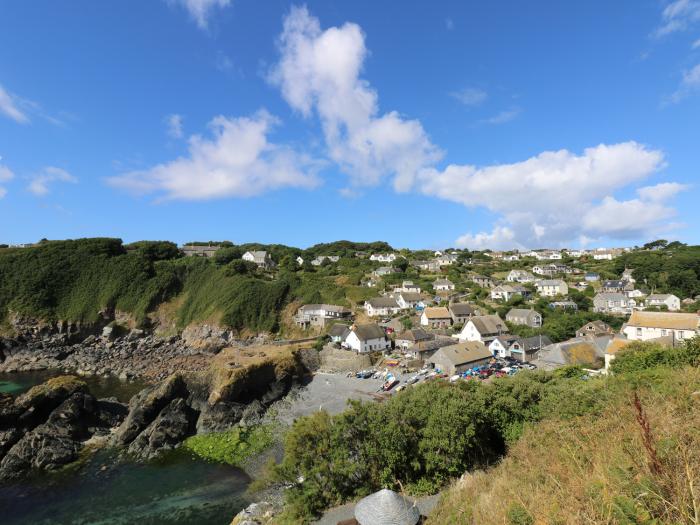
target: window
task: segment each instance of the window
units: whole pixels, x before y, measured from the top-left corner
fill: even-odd
[[[667,331],[666,329],[662,329],[661,331],[661,335],[662,337],[667,336]]]
[[[636,331],[636,335],[639,337],[643,336],[642,335],[642,328],[637,328]]]

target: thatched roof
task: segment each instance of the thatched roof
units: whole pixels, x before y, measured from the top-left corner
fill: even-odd
[[[362,499],[355,507],[355,517],[361,525],[415,525],[420,520],[420,513],[415,503],[391,490],[383,489]]]

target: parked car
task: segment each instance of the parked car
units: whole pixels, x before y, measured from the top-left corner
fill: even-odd
[[[394,387],[400,383],[397,379],[390,379],[383,384],[382,389],[382,390],[387,391],[389,391]]]

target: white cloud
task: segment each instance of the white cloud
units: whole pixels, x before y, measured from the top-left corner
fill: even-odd
[[[7,166],[0,164],[0,183],[8,182],[14,178],[14,174]],[[2,186],[0,186],[0,198],[3,198],[7,194],[7,190]]]
[[[694,41],[691,46],[691,49],[699,49],[700,47],[700,39],[699,39],[695,41]]]
[[[491,233],[486,232],[482,232],[475,234],[466,234],[461,236],[455,241],[457,246],[462,248],[466,248],[474,250],[493,249],[508,249],[516,246],[515,232],[511,228],[500,226],[496,226]]]
[[[685,30],[700,21],[700,0],[674,0],[665,7],[662,13],[662,24],[655,32],[655,36],[660,37],[672,33]]]
[[[77,178],[70,174],[70,173],[63,169],[51,166],[47,166],[40,173],[31,178],[30,184],[27,188],[30,192],[37,196],[45,196],[50,192],[49,185],[56,182],[72,183],[74,184],[78,182]]]
[[[213,10],[216,8],[223,9],[231,4],[231,0],[167,0],[171,3],[177,3],[186,9],[197,24],[200,29],[207,29],[209,19]]]
[[[402,191],[409,189],[420,170],[431,165],[441,157],[441,152],[432,144],[419,121],[406,119],[394,111],[379,116],[378,97],[376,91],[360,75],[367,52],[362,31],[356,24],[349,23],[322,31],[318,19],[311,16],[305,7],[293,7],[284,21],[284,29],[279,39],[280,59],[270,74],[270,81],[281,88],[283,97],[296,110],[306,117],[316,113],[321,121],[329,157],[338,164],[343,172],[350,176],[353,185],[376,185],[383,177],[392,176],[395,189]]]
[[[481,105],[488,97],[487,91],[477,88],[466,88],[459,91],[451,93],[452,98],[453,97],[466,106],[473,107]]]
[[[278,120],[263,110],[250,117],[232,118],[219,116],[210,121],[211,140],[195,134],[189,138],[188,155],[143,171],[133,171],[107,180],[112,185],[143,194],[157,192],[165,199],[198,200],[231,197],[249,197],[283,187],[312,188],[319,183],[316,173],[320,166],[318,162],[306,156],[298,154],[290,148],[273,144],[268,141],[268,135]]]
[[[172,138],[178,139],[183,137],[183,117],[178,114],[171,114],[166,117],[167,134]]]
[[[665,201],[673,197],[680,192],[688,189],[687,185],[671,182],[669,183],[662,183],[651,186],[642,187],[637,190],[638,195],[642,200],[649,201],[659,201],[657,202]]]
[[[677,103],[679,102],[696,91],[700,90],[700,64],[698,64],[689,70],[684,71],[680,86],[667,100],[667,103]]]
[[[493,240],[501,243],[513,240],[512,245],[530,247],[546,244],[562,244],[581,237],[599,237],[608,234],[618,236],[625,232],[633,239],[641,228],[631,229],[626,223],[598,222],[590,215],[590,210],[596,209],[609,215],[620,207],[604,200],[618,191],[644,180],[664,166],[664,156],[659,150],[652,150],[634,142],[612,145],[602,145],[586,149],[582,155],[576,155],[566,150],[545,152],[522,162],[484,167],[464,165],[449,165],[445,170],[429,169],[421,173],[419,188],[423,193],[462,204],[469,207],[484,207],[500,216],[494,232],[460,237],[461,242],[476,244]],[[683,189],[681,184],[668,183],[639,189],[640,202],[648,205],[642,227],[649,229],[654,220],[661,223],[668,215],[668,209],[661,204]],[[588,222],[582,222],[581,217],[588,217]]]
[[[494,116],[480,121],[480,123],[486,124],[497,125],[506,123],[511,121],[515,119],[521,112],[521,108],[510,108],[512,109],[502,111]]]
[[[674,209],[665,205],[660,200],[648,201],[640,199],[633,199],[620,202],[613,197],[608,196],[598,205],[591,208],[583,215],[582,226],[589,236],[602,236],[619,239],[637,239],[644,238],[654,233],[665,229],[667,220],[676,214]]]
[[[23,111],[19,109],[16,97],[13,96],[4,89],[2,85],[0,85],[0,113],[1,113],[18,123],[23,124],[29,123],[29,118]]]

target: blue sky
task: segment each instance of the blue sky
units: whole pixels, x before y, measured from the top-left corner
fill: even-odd
[[[699,244],[700,88],[700,0],[595,2],[428,2],[312,1],[302,5],[276,0],[147,0],[142,2],[7,0],[0,8],[0,242],[19,243],[47,239],[113,235],[129,241],[144,239],[261,241],[302,246],[339,239],[386,240],[396,246],[489,248],[630,245],[661,237]]]

